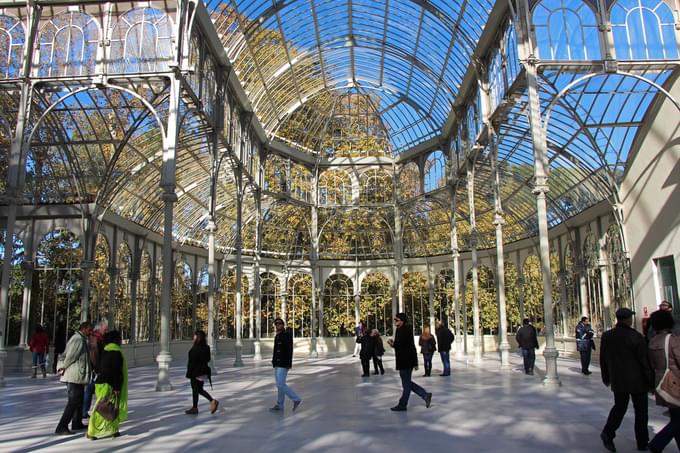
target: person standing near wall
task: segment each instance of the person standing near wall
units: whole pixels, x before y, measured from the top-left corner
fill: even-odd
[[[49,345],[49,338],[43,327],[39,324],[37,324],[34,332],[29,341],[29,347],[32,354],[32,378],[36,378],[38,366],[40,367],[44,379],[46,376],[46,366],[45,361],[47,356]]]
[[[455,338],[455,336],[451,330],[446,326],[446,320],[441,320],[437,322],[436,332],[435,331],[438,342],[438,348],[443,366],[443,372],[439,376],[450,376],[451,371],[450,362],[450,352],[451,346]]]
[[[88,337],[88,353],[92,372],[88,383],[85,387],[84,394],[84,399],[82,412],[84,418],[89,418],[89,412],[93,395],[95,391],[95,382],[100,370],[100,366],[101,356],[104,350],[104,337],[108,329],[108,323],[105,319],[97,324]]]
[[[575,329],[575,333],[577,346],[577,350],[579,351],[581,363],[581,372],[585,375],[590,375],[589,367],[591,359],[591,352],[596,348],[593,340],[594,332],[589,322],[588,317],[583,316]]]
[[[392,411],[406,411],[410,394],[412,391],[423,399],[427,408],[431,406],[432,393],[428,392],[423,388],[411,380],[412,376],[413,368],[417,367],[418,363],[417,354],[412,333],[412,329],[408,322],[408,316],[404,313],[398,313],[394,319],[396,329],[394,339],[388,340],[388,344],[394,348],[396,361],[396,368],[399,372],[402,385],[402,394],[397,405],[391,408]]]

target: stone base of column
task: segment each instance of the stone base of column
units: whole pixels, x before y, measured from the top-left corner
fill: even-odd
[[[317,349],[317,341],[315,337],[312,337],[311,340],[309,357],[312,358],[318,358],[319,355]]]
[[[455,346],[454,351],[454,358],[462,358],[464,355],[462,339],[460,335],[458,335],[454,341]]]
[[[474,352],[474,356],[473,363],[477,364],[481,364],[483,360],[482,349],[482,345],[480,340],[476,339],[473,344]]]
[[[173,390],[170,380],[169,372],[170,364],[172,361],[172,357],[170,353],[166,352],[162,352],[157,356],[156,360],[158,364],[158,377],[156,387],[156,391],[160,392]]]
[[[507,341],[502,341],[499,347],[501,362],[500,371],[511,371],[512,367],[509,362],[509,358],[510,346]]]
[[[557,371],[557,363],[558,351],[554,348],[546,348],[543,353],[546,363],[546,375],[543,381],[543,386],[555,388],[561,386]]]
[[[256,361],[260,361],[262,360],[261,347],[261,343],[259,339],[256,339],[253,344],[254,348],[254,360]]]
[[[242,353],[243,347],[241,342],[239,341],[238,340],[235,346],[235,359],[233,365],[235,367],[241,367],[243,366]]]

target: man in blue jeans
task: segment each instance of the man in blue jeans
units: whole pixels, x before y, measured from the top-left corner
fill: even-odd
[[[429,408],[431,403],[432,393],[428,393],[420,386],[411,380],[413,368],[417,367],[418,363],[416,350],[411,326],[407,324],[408,318],[405,313],[398,313],[394,320],[396,328],[394,340],[389,339],[387,343],[395,349],[396,364],[396,368],[399,372],[402,384],[402,394],[397,405],[391,408],[392,411],[406,411],[409,398],[412,391],[422,398],[425,402],[426,407]]]
[[[291,328],[285,328],[284,321],[280,318],[276,318],[274,322],[276,330],[276,335],[274,341],[274,347],[272,363],[275,370],[275,379],[278,393],[277,396],[277,403],[269,410],[274,412],[283,410],[284,406],[285,396],[288,396],[293,402],[293,412],[297,409],[302,400],[286,382],[288,371],[292,367],[293,345],[293,336]]]
[[[436,334],[439,345],[438,348],[444,369],[442,374],[439,376],[450,376],[451,371],[450,364],[450,356],[449,356],[452,343],[455,338],[454,334],[451,331],[446,324],[446,320],[441,320],[437,322]]]
[[[523,326],[517,331],[516,338],[518,344],[521,349],[524,363],[525,374],[530,375],[534,374],[533,370],[535,362],[535,350],[539,347],[537,339],[537,333],[535,327],[531,325],[528,318],[523,318]]]

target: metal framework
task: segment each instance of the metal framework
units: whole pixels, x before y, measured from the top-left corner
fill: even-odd
[[[158,390],[169,389],[172,275],[176,271],[177,246],[206,250],[204,277],[198,282],[197,257],[189,285],[206,288],[208,331],[212,346],[223,328],[217,326],[220,273],[233,267],[235,365],[241,365],[242,332],[257,340],[271,310],[268,293],[263,305],[261,266],[296,267],[310,279],[285,272],[281,305],[285,317],[289,306],[305,316],[299,332],[323,336],[333,316],[347,323],[360,317],[360,267],[387,267],[379,294],[385,298],[389,284],[392,310],[404,310],[404,288],[402,280],[408,266],[425,265],[430,324],[435,319],[435,274],[429,261],[445,262],[452,273],[452,302],[446,305],[460,333],[461,253],[470,253],[474,304],[474,359],[482,359],[477,283],[478,259],[484,251],[494,251],[500,308],[502,367],[507,367],[503,244],[536,240],[543,278],[547,384],[557,385],[549,231],[589,208],[609,203],[615,225],[622,220],[619,187],[636,135],[651,108],[659,99],[668,98],[680,66],[680,4],[678,0],[233,0],[204,2],[0,1],[0,196],[6,238],[24,235],[26,269],[32,269],[37,241],[29,228],[14,226],[37,216],[26,212],[58,205],[60,212],[47,215],[77,219],[83,250],[81,319],[90,316],[90,279],[95,267],[98,232],[115,217],[122,233],[136,237],[120,258],[116,228],[109,253],[110,302],[122,284],[136,305],[141,262],[152,269],[144,272],[145,293],[154,308],[144,315],[151,342],[159,330],[160,348]],[[602,236],[619,238],[608,248],[613,268],[598,269],[600,292],[607,303],[589,306],[585,280],[595,275],[574,247],[566,258],[560,244],[563,322],[580,310],[566,307],[578,293],[583,305],[607,320],[612,287],[618,304],[629,304],[620,288],[626,277],[625,239],[618,229]],[[12,259],[4,259],[0,294],[0,329],[5,329]],[[322,278],[324,263],[349,270],[354,277]],[[254,288],[244,309],[245,273]],[[301,306],[299,293],[310,297],[311,313]],[[4,256],[12,256],[13,240],[4,241]],[[0,368],[4,362],[5,338],[0,334]],[[606,263],[607,247],[600,247],[598,260]],[[130,320],[132,342],[140,323]],[[160,304],[155,309],[157,285],[160,282]],[[111,304],[108,315],[115,322],[115,308]],[[194,296],[192,327],[197,324]]]

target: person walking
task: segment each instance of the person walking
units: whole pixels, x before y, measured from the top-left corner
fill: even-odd
[[[121,336],[119,331],[113,330],[104,335],[102,341],[104,345],[100,357],[100,365],[95,384],[96,404],[88,425],[87,438],[94,440],[106,437],[120,437],[119,425],[128,418],[128,373],[126,361],[121,349]],[[115,397],[118,410],[117,416],[112,420],[105,419],[97,410],[102,399]]]
[[[49,344],[49,339],[47,333],[41,325],[37,324],[34,332],[29,341],[29,348],[32,354],[32,378],[36,378],[37,374],[38,366],[40,366],[43,378],[46,378],[46,365],[45,361],[47,356]]]
[[[423,377],[427,377],[431,376],[432,364],[432,358],[435,351],[436,353],[436,341],[435,337],[431,334],[429,326],[425,326],[419,338],[419,345],[421,349],[421,354],[423,355],[425,371]]]
[[[672,334],[675,323],[671,312],[666,310],[658,310],[651,314],[649,321],[656,334],[649,342],[649,355],[655,378],[654,382],[655,388],[661,381],[667,368],[676,376],[680,376],[680,337]],[[680,407],[665,401],[660,395],[656,393],[656,404],[668,408],[670,420],[654,437],[648,444],[649,451],[660,452],[674,439],[680,451]]]
[[[364,329],[363,322],[359,321],[354,330],[355,334],[355,339],[356,341],[353,353],[353,357],[357,357],[355,356],[360,352],[361,344],[361,338],[363,337],[364,333]]]
[[[211,369],[209,365],[211,358],[210,348],[207,344],[206,337],[206,333],[202,330],[195,330],[193,340],[193,345],[188,354],[188,358],[186,378],[190,379],[192,391],[192,407],[184,412],[188,415],[198,414],[198,396],[200,395],[206,398],[210,403],[210,411],[213,415],[217,410],[220,401],[213,398],[204,388],[205,380],[211,381]]]
[[[104,348],[104,336],[108,329],[108,321],[102,320],[93,328],[91,333],[88,337],[88,353],[92,372],[89,381],[84,390],[84,397],[82,413],[84,418],[89,418],[89,413],[93,396],[95,391],[95,382],[100,370],[100,364],[101,358]]]
[[[394,339],[389,339],[388,344],[395,349],[396,368],[399,372],[402,385],[402,394],[397,405],[391,408],[392,411],[406,411],[410,394],[412,391],[423,399],[427,408],[431,406],[432,395],[416,383],[412,381],[412,371],[418,364],[417,354],[415,346],[411,327],[408,323],[408,316],[404,313],[398,313],[394,319],[396,329]]]
[[[539,348],[537,337],[537,331],[528,318],[523,318],[523,326],[516,332],[516,339],[522,353],[525,374],[530,375],[534,375],[535,355],[535,350]]]
[[[647,345],[643,336],[632,328],[634,312],[627,308],[621,308],[616,311],[617,324],[614,328],[604,333],[601,339],[600,365],[603,384],[611,388],[614,395],[614,405],[610,411],[607,421],[600,436],[605,448],[612,452],[616,451],[613,440],[627,410],[629,400],[632,399],[635,413],[635,436],[639,450],[646,450],[649,438],[647,426],[648,420],[648,405],[647,394],[652,388],[652,370],[649,362]]]
[[[451,371],[450,362],[450,349],[455,337],[453,333],[446,324],[445,320],[441,320],[437,322],[437,326],[435,331],[438,342],[438,348],[443,366],[443,372],[439,376],[450,376]]]
[[[382,358],[385,352],[383,343],[382,338],[378,329],[372,329],[371,334],[374,339],[374,351],[373,356],[374,374],[384,374],[384,369],[382,361]]]
[[[370,377],[370,363],[374,356],[375,343],[374,338],[369,330],[365,329],[361,338],[360,339],[360,344],[361,348],[360,353],[360,358],[362,369],[362,373],[361,377]]]
[[[87,338],[92,328],[90,322],[82,322],[77,333],[70,338],[56,368],[61,377],[61,382],[67,383],[67,403],[54,434],[61,435],[70,435],[74,434],[68,427],[70,421],[72,430],[81,430],[88,427],[82,423],[82,413],[84,386],[88,381],[90,374],[90,365],[87,347]]]
[[[284,321],[280,318],[276,318],[274,322],[276,330],[276,335],[274,341],[274,346],[272,362],[275,372],[275,380],[277,388],[277,402],[269,411],[283,411],[284,408],[285,396],[288,396],[293,402],[293,411],[296,411],[302,400],[291,387],[286,384],[287,374],[292,367],[293,345],[293,335],[291,329],[285,327]]]
[[[581,372],[585,375],[590,375],[589,367],[591,359],[591,354],[594,349],[595,351],[595,345],[593,340],[594,332],[589,322],[588,317],[583,316],[575,329],[577,349],[579,351],[581,363]]]

